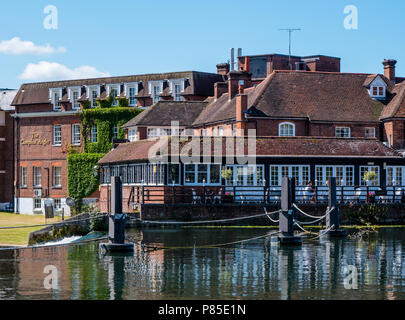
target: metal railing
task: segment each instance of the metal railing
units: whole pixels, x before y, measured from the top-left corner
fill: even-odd
[[[233,203],[238,204],[280,204],[281,200],[281,187],[275,186],[131,186],[129,193],[124,194],[124,201],[127,201],[128,207],[135,204],[200,204],[209,205]],[[336,191],[338,204],[390,203],[405,203],[405,187],[399,186],[389,186],[385,187],[373,186],[337,186]],[[306,204],[326,204],[328,200],[328,186],[296,186],[295,191],[295,202]]]

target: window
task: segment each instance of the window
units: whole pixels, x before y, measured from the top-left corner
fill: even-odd
[[[152,96],[153,100],[153,103],[159,102],[161,99],[160,94],[162,91],[161,86],[153,86],[153,92]]]
[[[369,127],[367,128],[365,128],[365,137],[368,138],[375,138],[375,128]]]
[[[39,211],[37,210],[41,210],[42,206],[41,208],[41,199],[39,198],[34,198],[34,210]]]
[[[183,99],[181,95],[182,88],[181,85],[177,84],[175,84],[174,87],[174,101],[182,101]]]
[[[72,109],[74,110],[78,110],[80,107],[80,105],[78,101],[80,97],[80,90],[73,90],[75,91],[71,91],[72,96],[71,97]]]
[[[226,185],[249,186],[261,186],[265,185],[264,176],[264,166],[260,165],[247,165],[243,166],[239,165],[233,166],[226,166],[226,169],[232,169],[233,174],[233,178],[226,181]]]
[[[130,87],[129,90],[129,105],[131,106],[135,106],[137,105],[137,101],[136,94],[137,96],[136,88],[134,87]]]
[[[33,167],[33,183],[34,187],[40,187],[41,185],[41,167]]]
[[[180,183],[180,165],[178,164],[168,164],[168,184],[175,185],[181,184]]]
[[[345,138],[350,138],[350,128],[348,127],[336,127],[335,129],[335,133],[336,137]]]
[[[61,125],[54,125],[53,130],[53,145],[56,146],[61,146],[62,141],[61,130]]]
[[[185,170],[185,179],[184,184],[199,184],[201,185],[206,184],[216,185],[221,183],[221,164],[186,164],[184,168]]]
[[[387,166],[386,171],[386,185],[389,186],[404,186],[405,182],[403,181],[405,167],[403,166]]]
[[[326,186],[327,182],[330,177],[336,177],[336,184],[339,186],[353,186],[354,184],[353,174],[354,170],[354,166],[316,166],[316,186]]]
[[[112,136],[113,140],[118,138],[118,126],[116,125],[114,125],[112,131]]]
[[[72,127],[72,144],[75,145],[79,145],[81,141],[81,135],[80,128],[81,130],[80,124],[73,124]]]
[[[97,107],[97,100],[96,100],[98,96],[98,90],[93,89],[92,91],[91,89],[91,106],[94,107],[92,108]]]
[[[218,128],[218,136],[223,136],[223,128],[224,127],[220,126]]]
[[[26,188],[27,186],[27,167],[21,167],[21,187]]]
[[[378,98],[384,98],[385,96],[385,87],[381,86],[373,86],[372,89],[372,96]]]
[[[306,185],[310,178],[310,167],[301,165],[271,165],[270,168],[270,186],[281,186],[283,177],[295,178],[298,185]]]
[[[132,142],[133,141],[137,141],[138,139],[138,135],[136,127],[135,129],[129,129],[128,132],[128,140]]]
[[[206,136],[206,129],[202,129],[201,132],[201,136]]]
[[[91,142],[95,143],[96,141],[97,143],[97,126],[95,125],[94,124],[91,128],[91,136],[90,138]]]
[[[53,167],[53,186],[56,187],[61,187],[61,167],[55,167],[57,166]]]
[[[279,136],[295,136],[295,125],[292,123],[283,123],[279,124]]]
[[[236,136],[237,135],[236,124],[233,124],[232,127],[232,132],[233,136]]]
[[[54,199],[54,210],[57,211],[61,211],[62,207],[61,199]]]
[[[212,135],[215,136],[216,136],[216,128],[212,128]]]
[[[60,111],[61,109],[61,105],[60,101],[61,97],[61,93],[59,92],[54,92],[53,97],[54,112],[55,111]]]
[[[120,95],[120,85],[118,84],[110,84],[108,85],[107,86],[107,94],[108,96],[112,96],[114,99],[112,104],[113,106],[117,106],[118,104],[118,102],[116,98]]]
[[[361,185],[364,186],[378,186],[379,184],[379,167],[377,166],[361,166],[360,169],[360,177]],[[366,172],[370,172],[368,171],[372,171],[376,173],[375,178],[371,180],[367,181],[364,179],[365,177]]]

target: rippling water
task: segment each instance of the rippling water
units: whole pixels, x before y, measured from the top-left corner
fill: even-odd
[[[136,241],[135,252],[132,256],[103,256],[98,253],[98,243],[0,251],[0,299],[405,299],[405,228],[386,228],[373,235],[360,239],[350,237],[343,240],[305,239],[301,248],[285,248],[264,238],[220,248],[208,248],[203,245],[233,242],[263,235],[273,231],[266,229],[206,229],[130,230],[127,235]],[[356,266],[358,273],[358,290],[344,289],[345,267],[351,265]],[[44,268],[49,265],[55,266],[58,273],[58,289],[44,289]],[[182,247],[186,248],[155,250],[144,250],[139,243],[151,246]]]

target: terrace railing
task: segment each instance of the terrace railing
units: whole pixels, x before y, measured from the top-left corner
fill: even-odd
[[[123,196],[127,201],[128,206],[135,204],[196,204],[212,205],[232,203],[239,204],[256,204],[275,205],[280,204],[281,198],[281,187],[265,186],[132,186],[128,197]],[[337,203],[342,204],[387,203],[405,203],[405,187],[399,186],[388,186],[383,188],[376,186],[339,186],[336,188],[337,194]],[[297,186],[295,194],[295,203],[310,204],[326,204],[328,197],[328,186]]]

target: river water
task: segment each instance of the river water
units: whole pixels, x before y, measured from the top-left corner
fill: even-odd
[[[248,242],[233,244],[218,248],[207,247],[207,245],[228,243],[261,236],[275,231],[268,229],[169,229],[129,230],[126,235],[136,242],[134,255],[100,255],[97,242],[50,247],[0,251],[0,299],[405,299],[405,228],[381,228],[375,233],[354,237],[354,231],[349,231],[349,237],[343,240],[330,240],[311,237],[303,240],[302,246],[297,248],[281,247],[267,238],[260,238]],[[139,243],[152,247],[166,247],[158,250],[143,247]],[[346,280],[354,276],[357,271],[357,282]],[[53,276],[54,283],[48,277]]]

